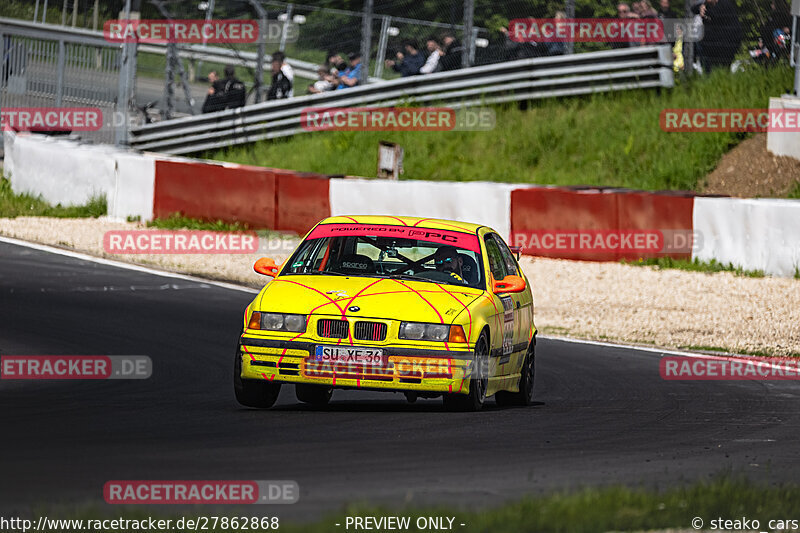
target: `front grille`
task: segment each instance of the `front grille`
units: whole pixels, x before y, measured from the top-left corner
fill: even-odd
[[[355,323],[354,332],[354,337],[359,340],[378,341],[382,341],[386,339],[387,327],[385,323],[360,321]]]
[[[317,335],[324,338],[345,338],[348,336],[349,326],[348,322],[344,320],[322,319],[317,322]]]

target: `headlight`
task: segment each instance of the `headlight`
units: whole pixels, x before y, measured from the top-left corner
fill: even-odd
[[[447,341],[450,335],[450,326],[442,324],[432,324],[408,322],[401,322],[399,333],[399,338],[413,340],[421,340],[439,342],[443,342]]]
[[[271,331],[305,332],[306,328],[306,315],[292,314],[272,313],[260,312],[260,327],[255,329],[259,329]],[[251,318],[251,329],[254,321]]]

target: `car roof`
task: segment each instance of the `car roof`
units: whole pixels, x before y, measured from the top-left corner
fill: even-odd
[[[338,224],[349,223],[409,226],[431,229],[448,229],[454,231],[458,231],[475,234],[481,228],[486,226],[479,224],[442,219],[402,216],[378,215],[358,215],[346,216],[342,215],[329,217],[319,222],[320,225],[337,223]]]

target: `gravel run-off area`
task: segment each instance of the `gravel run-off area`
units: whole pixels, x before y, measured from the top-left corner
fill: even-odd
[[[703,273],[610,263],[585,262],[523,257],[521,264],[533,286],[536,324],[541,334],[699,350],[721,349],[734,353],[746,353],[800,356],[800,280],[774,277],[753,278],[727,273]],[[106,231],[144,229],[142,224],[111,221],[107,219],[60,219],[40,217],[20,217],[14,219],[0,218],[0,235],[51,245],[103,257],[157,267],[165,270],[260,287],[266,279],[253,271],[252,266],[257,257],[268,256],[280,263],[288,257],[298,242],[296,238],[261,238],[259,254],[108,255],[103,248],[103,236]]]

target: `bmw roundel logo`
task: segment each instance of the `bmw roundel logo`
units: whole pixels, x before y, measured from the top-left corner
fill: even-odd
[[[360,307],[358,306],[351,306],[347,309],[352,312],[356,312],[360,311]]]

